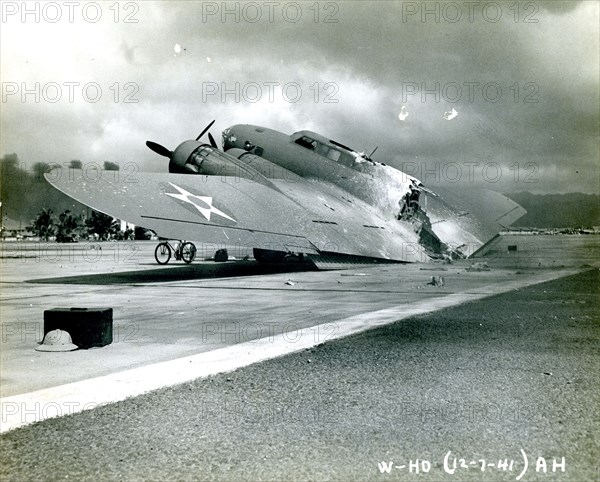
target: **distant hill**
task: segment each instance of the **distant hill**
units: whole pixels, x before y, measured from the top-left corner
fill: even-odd
[[[506,196],[518,203],[527,210],[527,214],[512,225],[516,227],[556,228],[571,227],[577,228],[582,227],[600,226],[600,195],[594,194],[573,193],[561,194],[533,194],[529,192],[520,192],[518,193],[507,193]]]

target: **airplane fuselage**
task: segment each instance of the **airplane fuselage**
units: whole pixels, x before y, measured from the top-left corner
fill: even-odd
[[[265,160],[288,171],[288,181],[293,182],[293,176],[289,176],[289,171],[301,178],[321,182],[331,183],[379,210],[384,219],[393,219],[398,215],[400,201],[408,192],[411,185],[420,185],[419,181],[415,178],[387,165],[373,161],[366,156],[336,142],[310,131],[301,131],[288,135],[263,127],[248,125],[235,125],[223,131],[223,149],[236,155],[240,149],[248,153],[236,156],[241,160],[252,166],[258,166],[262,173],[268,176],[270,166],[259,159]],[[272,173],[278,177],[276,167]],[[286,176],[284,171],[281,176]]]

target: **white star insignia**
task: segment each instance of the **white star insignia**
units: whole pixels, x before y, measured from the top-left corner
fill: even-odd
[[[195,195],[169,182],[169,184],[179,191],[179,194],[165,193],[165,194],[174,198],[179,199],[194,206],[206,219],[210,221],[211,215],[212,213],[225,218],[234,222],[238,222],[212,205],[213,198],[209,196],[201,196]],[[193,199],[197,199],[209,207],[203,207],[195,203]]]

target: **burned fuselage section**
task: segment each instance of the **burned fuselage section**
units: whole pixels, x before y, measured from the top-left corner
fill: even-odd
[[[399,204],[400,208],[397,216],[398,222],[410,223],[415,231],[419,236],[419,241],[426,251],[432,257],[448,256],[457,257],[456,253],[449,250],[447,245],[441,241],[437,235],[433,232],[431,221],[427,213],[422,207],[420,200],[422,195],[422,191],[417,182],[412,181],[408,192],[400,199]]]

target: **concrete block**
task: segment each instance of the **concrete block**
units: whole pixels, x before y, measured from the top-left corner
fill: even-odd
[[[113,313],[112,308],[54,308],[49,310],[44,310],[44,335],[50,331],[57,329],[65,330],[70,334],[74,344],[83,349],[95,347],[100,347],[108,345],[113,342]]]

